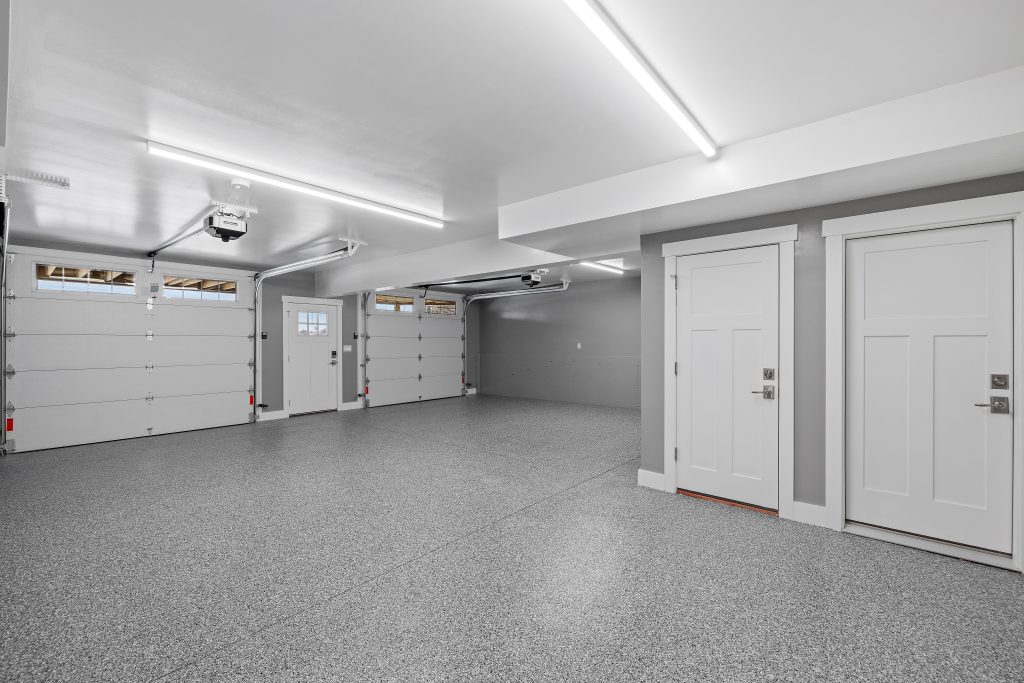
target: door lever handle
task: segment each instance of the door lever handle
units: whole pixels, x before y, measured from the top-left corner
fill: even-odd
[[[982,407],[989,408],[991,413],[996,414],[1009,414],[1009,398],[1005,397],[991,396],[988,403],[975,403],[974,407]]]

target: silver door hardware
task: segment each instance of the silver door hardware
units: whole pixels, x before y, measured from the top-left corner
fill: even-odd
[[[993,374],[989,377],[991,378],[991,389],[1009,389],[1009,375],[1005,374]]]
[[[763,368],[763,380],[768,381],[773,381],[775,378],[775,368]]]
[[[750,393],[755,394],[761,394],[763,399],[769,400],[773,400],[775,397],[775,387],[772,385],[767,385],[763,385],[763,390],[755,390]]]
[[[995,414],[1009,414],[1009,397],[1004,397],[992,396],[988,403],[979,403],[973,404],[977,407],[986,407],[990,409],[990,413]]]

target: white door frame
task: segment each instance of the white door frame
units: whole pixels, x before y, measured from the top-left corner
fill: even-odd
[[[665,260],[664,307],[665,331],[664,364],[664,472],[660,489],[676,491],[677,377],[675,373],[677,320],[676,289],[676,257],[761,246],[779,245],[779,364],[777,378],[777,394],[779,402],[779,517],[795,519],[794,500],[794,267],[795,242],[798,238],[797,224],[663,244],[662,255]],[[650,477],[640,470],[641,484],[650,485]]]
[[[282,300],[283,380],[283,411],[287,417],[290,393],[288,373],[292,329],[286,311],[289,304],[310,305],[336,308],[338,356],[336,368],[337,376],[336,405],[335,410],[339,411],[344,410],[342,406],[343,376],[343,360],[341,350],[343,340],[341,327],[342,323],[343,301],[339,299],[286,296],[282,296]]]
[[[1004,568],[1021,570],[1021,552],[1024,539],[1024,508],[1022,504],[1022,435],[1022,383],[1022,343],[1024,339],[1024,223],[1021,218],[1024,208],[1024,192],[1018,192],[823,221],[822,234],[826,244],[826,518],[824,526]],[[846,263],[846,243],[847,239],[970,225],[998,221],[1011,221],[1013,225],[1013,336],[1013,448],[1013,524],[1012,553],[1010,557],[901,533],[882,530],[847,522],[845,506],[845,424],[846,420],[845,385],[846,362],[845,353],[846,319],[845,303]]]

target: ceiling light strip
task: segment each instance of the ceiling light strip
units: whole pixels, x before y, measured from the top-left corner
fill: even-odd
[[[215,171],[307,195],[371,211],[435,228],[444,228],[444,219],[429,216],[292,179],[210,157],[194,152],[148,140],[147,147],[149,154],[182,162]]]
[[[596,269],[614,273],[621,275],[626,271],[614,267],[597,263],[586,261],[584,261],[580,264],[586,266]]]
[[[630,74],[697,146],[707,157],[711,158],[717,155],[717,147],[709,136],[638,51],[604,11],[594,0],[563,0],[566,4]]]

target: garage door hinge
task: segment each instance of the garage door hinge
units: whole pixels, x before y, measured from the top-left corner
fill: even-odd
[[[421,341],[422,341],[423,337],[421,333],[419,334],[418,335],[418,340]]]
[[[251,340],[255,339],[255,334],[250,334],[246,337]]]
[[[147,394],[146,398],[145,396],[145,401],[148,403],[152,403],[154,400],[154,396],[151,394]]]
[[[155,364],[151,362],[147,362],[145,365],[147,372],[151,372],[155,369]]]
[[[248,367],[254,368],[255,366],[255,362],[252,360],[251,360],[247,363]]]
[[[8,338],[12,338],[16,337],[16,333],[12,330],[14,329],[9,329],[4,333],[4,337]]]
[[[5,412],[7,416],[13,415],[15,411],[15,406],[12,402],[8,402],[6,406]]]
[[[6,299],[11,300],[15,300],[16,296],[13,289],[9,290],[5,297]]]
[[[418,360],[421,361],[422,361],[423,357],[422,354],[418,354]]]
[[[679,451],[678,447],[675,447],[674,450],[674,459],[677,463],[678,461],[678,457]]]
[[[5,377],[10,378],[14,376],[16,372],[12,365],[8,364],[4,372]]]
[[[419,374],[418,377],[418,381],[422,381],[423,377],[422,374]]]

